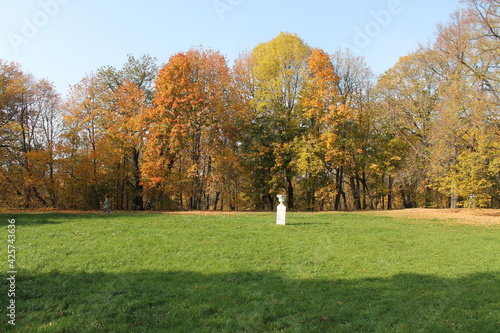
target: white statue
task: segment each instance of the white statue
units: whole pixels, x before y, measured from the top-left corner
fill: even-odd
[[[286,205],[285,207],[284,202],[286,199],[286,195],[277,195],[279,201],[279,205],[277,207],[277,217],[276,224],[279,225],[285,225],[286,223]]]

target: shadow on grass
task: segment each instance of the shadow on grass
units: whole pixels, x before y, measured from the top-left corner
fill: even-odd
[[[0,225],[6,225],[9,219],[15,219],[18,226],[37,226],[53,224],[53,225],[92,219],[102,219],[111,220],[123,217],[124,216],[129,216],[133,213],[123,214],[108,214],[92,212],[70,213],[62,213],[58,212],[52,213],[14,213],[12,214],[0,213]]]
[[[0,214],[0,224],[7,224],[7,220],[11,219],[15,219],[17,226],[23,225],[24,226],[33,226],[51,224],[59,224],[64,222],[64,217],[59,214],[35,213],[27,213],[29,214],[22,213],[8,214],[2,213],[4,214]]]
[[[450,279],[418,274],[402,274],[387,278],[372,278],[351,280],[301,279],[286,279],[274,272],[243,272],[212,274],[189,272],[165,272],[145,271],[133,273],[85,273],[65,274],[56,272],[40,274],[19,273],[16,288],[17,320],[16,330],[24,332],[256,332],[487,332],[498,332],[500,328],[500,272],[477,274],[462,278]],[[5,322],[0,327],[9,330]]]

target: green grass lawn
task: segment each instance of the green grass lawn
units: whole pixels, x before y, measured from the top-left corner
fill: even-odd
[[[354,213],[320,214],[292,213],[287,215],[287,226],[275,226],[275,214],[256,213],[209,216],[182,214],[51,214],[0,214],[1,238],[4,245],[4,271],[8,271],[7,254],[8,219],[16,219],[16,328],[7,323],[8,283],[5,279],[1,289],[3,314],[0,331],[14,329],[20,332],[444,332],[500,332],[500,228],[461,225],[436,221],[412,220]]]

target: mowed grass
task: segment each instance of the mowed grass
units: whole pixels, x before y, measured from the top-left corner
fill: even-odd
[[[500,228],[460,225],[447,222],[402,219],[355,213],[292,213],[287,216],[287,226],[276,226],[274,213],[246,213],[213,215],[181,214],[49,214],[0,214],[5,253],[4,260],[7,268],[7,220],[16,218],[16,330],[20,332],[500,332]],[[0,331],[13,329],[7,322],[7,284],[4,280],[1,291],[4,314]]]

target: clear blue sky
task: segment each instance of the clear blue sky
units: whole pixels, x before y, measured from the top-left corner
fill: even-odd
[[[158,58],[160,64],[166,63],[170,56],[198,45],[218,50],[232,62],[242,50],[251,49],[259,43],[268,41],[283,31],[298,33],[311,47],[319,47],[331,54],[340,48],[351,47],[356,54],[364,56],[376,74],[380,74],[395,64],[398,58],[416,49],[419,43],[426,43],[434,40],[437,23],[448,21],[451,14],[460,7],[460,0],[278,0],[103,0],[0,0],[0,60],[19,62],[25,71],[33,73],[37,78],[46,78],[55,83],[58,90],[65,95],[68,85],[77,83],[86,74],[106,65],[119,67],[125,62],[127,53],[140,56],[146,53]]]

